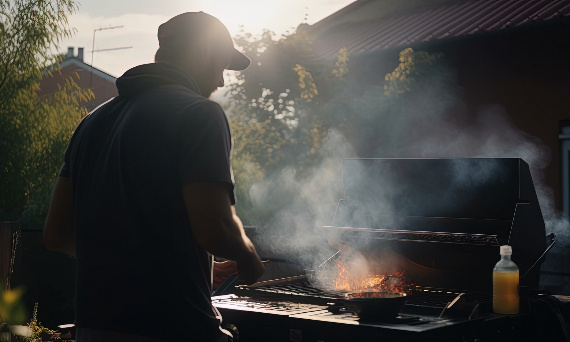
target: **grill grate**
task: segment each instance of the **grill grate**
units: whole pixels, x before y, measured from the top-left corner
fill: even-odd
[[[237,308],[247,311],[252,311],[269,313],[279,315],[289,315],[302,314],[323,311],[323,307],[324,306],[289,302],[285,301],[264,300],[259,298],[240,297],[235,295],[227,295],[223,296],[219,296],[212,299],[213,304],[217,307],[222,308],[226,307]]]
[[[324,290],[313,287],[307,280],[302,280],[289,283],[254,287],[242,286],[237,286],[234,294],[255,298],[256,300],[275,301],[289,301],[299,303],[305,303],[319,305],[327,305],[333,302],[338,302],[342,300],[347,291],[337,290]],[[404,306],[415,308],[433,309],[439,311],[446,307],[448,303],[454,300],[459,294],[464,293],[464,297],[474,302],[480,303],[484,305],[492,303],[491,295],[486,293],[465,292],[458,290],[442,289],[413,285],[408,287],[407,291],[410,296]]]
[[[279,294],[289,294],[303,296],[317,296],[325,298],[341,298],[347,291],[337,290],[324,290],[313,287],[307,280],[303,280],[286,284],[271,285],[256,287],[255,290],[274,293]],[[241,288],[249,289],[246,286]]]
[[[320,305],[325,305],[331,302],[342,300],[345,291],[325,291],[311,286],[311,284],[306,280],[297,281],[289,283],[254,287],[242,286],[236,286],[235,294],[254,297],[255,299],[268,300],[286,300],[294,302],[306,303]]]

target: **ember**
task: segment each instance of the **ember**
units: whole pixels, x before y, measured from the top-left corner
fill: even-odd
[[[341,261],[336,261],[337,267],[337,277],[333,281],[335,289],[355,292],[374,291],[405,292],[406,286],[405,278],[404,277],[405,271],[397,272],[392,275],[364,275],[351,271],[350,267]]]

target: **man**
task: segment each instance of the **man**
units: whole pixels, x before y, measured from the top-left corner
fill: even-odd
[[[226,341],[219,314],[211,305],[212,255],[236,261],[238,272],[246,283],[253,283],[263,272],[263,266],[234,209],[233,179],[229,159],[231,140],[226,116],[220,106],[208,99],[213,91],[224,84],[224,69],[243,70],[251,61],[234,48],[229,32],[219,20],[200,11],[178,15],[158,28],[159,47],[153,63],[132,68],[117,80],[118,96],[98,108],[84,119],[71,138],[54,191],[44,229],[44,240],[47,248],[64,252],[77,257],[76,325],[78,341]]]

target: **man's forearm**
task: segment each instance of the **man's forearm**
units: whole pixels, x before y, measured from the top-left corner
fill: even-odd
[[[239,261],[245,258],[250,258],[256,255],[255,248],[251,241],[246,235],[239,217],[232,211],[232,217],[221,221],[220,223],[221,227],[209,227],[210,231],[214,234],[210,234],[199,242],[204,248],[214,255],[231,260]]]
[[[251,241],[246,235],[241,222],[235,212],[235,208],[231,205],[226,185],[218,183],[192,183],[185,186],[183,190],[193,234],[195,239],[204,249],[217,256],[236,261],[238,265],[238,274],[248,283],[252,283],[264,273],[264,267]]]

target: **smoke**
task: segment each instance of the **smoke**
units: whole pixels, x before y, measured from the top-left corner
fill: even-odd
[[[277,210],[272,219],[263,226],[260,242],[269,250],[297,263],[304,268],[316,269],[325,273],[320,275],[321,283],[329,283],[333,274],[320,270],[318,266],[336,252],[342,246],[328,243],[335,240],[321,227],[332,224],[338,199],[344,198],[341,163],[341,158],[357,157],[440,158],[449,157],[522,158],[529,166],[548,233],[556,233],[558,243],[570,245],[570,222],[555,207],[552,189],[547,186],[544,177],[544,171],[551,161],[551,151],[540,139],[531,136],[517,127],[509,117],[518,113],[508,113],[498,104],[475,109],[469,108],[461,100],[461,93],[450,70],[440,68],[438,73],[431,76],[417,89],[398,98],[384,96],[381,88],[371,88],[366,93],[354,94],[354,102],[340,107],[348,113],[334,113],[330,115],[346,115],[356,122],[357,134],[348,139],[336,130],[329,130],[327,139],[319,152],[322,162],[306,177],[298,177],[294,164],[270,177],[263,182],[252,186],[249,194],[257,206],[272,206]],[[467,188],[485,181],[491,175],[495,175],[502,170],[491,167],[478,170],[457,167],[449,182]],[[383,183],[382,193],[386,195],[381,201],[377,201],[372,220],[392,225],[393,209],[388,201],[391,189],[385,187],[389,181]],[[366,272],[369,266],[361,254],[353,253],[354,259],[345,261],[358,273]],[[388,272],[396,271],[392,266],[398,264],[395,255],[383,258],[391,261],[381,266]],[[285,203],[276,199],[275,195],[286,193],[291,200]],[[332,103],[328,108],[336,107]]]
[[[266,250],[290,261],[305,269],[314,269],[337,251],[328,243],[322,227],[332,223],[337,201],[343,197],[341,157],[354,154],[342,135],[335,131],[330,131],[321,152],[322,162],[304,177],[299,179],[293,166],[282,170],[269,177],[264,181],[251,186],[249,194],[255,207],[265,207],[269,206],[275,208],[275,215],[260,228],[262,235],[257,238],[257,242]]]
[[[540,139],[532,136],[516,127],[509,115],[517,115],[517,113],[508,113],[499,105],[490,105],[470,110],[461,99],[461,91],[455,80],[452,70],[441,67],[437,73],[430,75],[423,85],[403,101],[390,103],[382,109],[399,115],[391,115],[392,122],[386,122],[386,126],[390,128],[376,126],[378,132],[384,132],[391,137],[391,142],[387,144],[377,143],[373,157],[418,157],[427,158],[460,157],[499,158],[504,157],[521,158],[528,163],[545,223],[547,233],[556,233],[558,244],[565,245],[570,244],[570,224],[567,217],[556,209],[553,190],[546,184],[544,173],[552,158],[552,152]],[[470,182],[478,182],[477,178],[485,178],[489,172],[497,172],[497,170],[472,170],[459,181]],[[364,132],[364,135],[374,133]],[[457,178],[463,173],[457,173]]]
[[[556,234],[558,242],[563,245],[570,245],[570,224],[567,218],[555,208],[554,194],[552,189],[546,184],[544,173],[551,160],[551,151],[540,139],[536,138],[517,128],[503,108],[497,105],[479,109],[471,125],[466,127],[441,119],[437,125],[416,140],[405,152],[408,156],[425,157],[478,157],[499,158],[503,157],[516,158],[521,158],[528,163],[544,220],[547,232]],[[478,170],[478,172],[472,172],[460,181],[471,182],[477,182],[477,178],[481,177],[485,178],[489,172],[497,172],[497,170]]]

